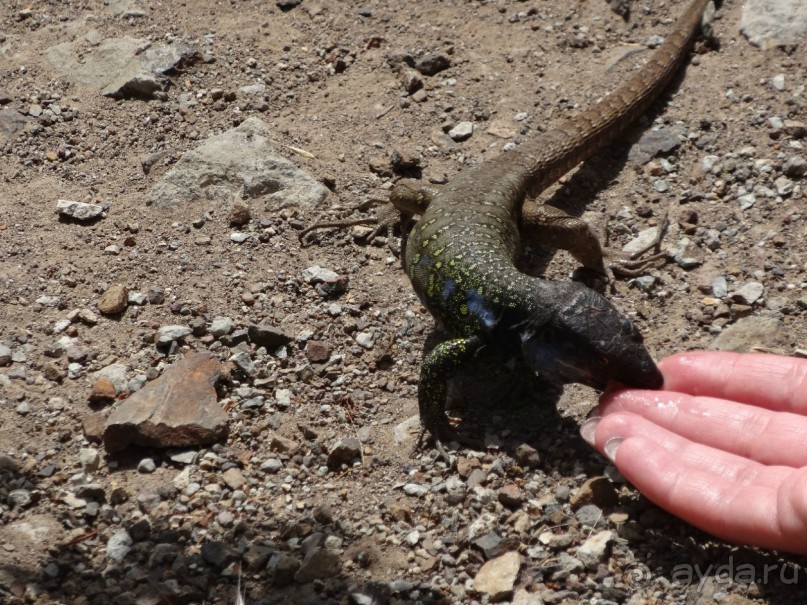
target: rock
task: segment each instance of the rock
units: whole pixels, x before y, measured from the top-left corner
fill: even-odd
[[[82,469],[87,473],[92,473],[98,470],[100,466],[100,456],[98,450],[94,448],[80,448],[79,453],[79,459]]]
[[[97,324],[99,320],[99,317],[89,309],[81,309],[76,312],[76,317],[82,322],[88,325],[92,326]]]
[[[370,350],[374,345],[374,339],[372,335],[368,332],[363,331],[356,333],[355,338],[356,343],[360,345],[363,349]]]
[[[233,363],[241,372],[248,377],[252,377],[255,373],[256,369],[255,363],[247,351],[238,351],[229,358],[229,361]]]
[[[0,146],[13,140],[17,134],[25,129],[27,125],[33,122],[30,118],[15,110],[10,108],[0,109]]]
[[[273,572],[273,584],[280,587],[290,585],[294,580],[295,574],[300,567],[300,563],[295,557],[282,553],[274,553],[270,558],[267,569]]]
[[[517,590],[512,600],[511,605],[544,605],[544,602],[538,594],[529,592],[524,588]]]
[[[726,278],[723,276],[716,276],[709,286],[714,297],[722,299],[728,295],[728,286]]]
[[[734,302],[745,305],[751,305],[758,301],[762,296],[764,292],[764,287],[761,283],[752,281],[745,284],[730,296]]]
[[[82,426],[84,435],[87,440],[93,442],[99,442],[103,439],[104,426],[108,414],[106,411],[102,411],[87,415],[82,418]]]
[[[639,164],[645,164],[658,155],[666,154],[674,150],[680,145],[680,141],[678,137],[674,132],[667,128],[659,128],[661,129],[647,131],[643,134],[637,143],[631,147],[628,157],[629,161]]]
[[[658,235],[658,227],[651,227],[641,231],[636,237],[622,247],[623,252],[630,255],[646,248],[649,244],[653,242]]]
[[[12,362],[12,351],[7,345],[0,344],[0,367],[10,366]]]
[[[274,551],[272,548],[256,544],[251,544],[243,555],[244,564],[245,563],[248,570],[255,572],[261,571],[266,565],[270,557]]]
[[[159,305],[165,303],[165,290],[160,287],[153,287],[148,289],[146,296],[150,304]]]
[[[247,484],[247,480],[239,469],[233,466],[222,473],[222,478],[226,485],[232,490],[236,490],[240,489]]]
[[[521,507],[525,501],[526,497],[524,491],[516,485],[512,483],[510,483],[501,488],[498,492],[498,499],[501,504],[510,509],[516,509]]]
[[[587,504],[582,506],[576,511],[575,516],[579,523],[583,526],[591,528],[597,527],[603,521],[603,511],[597,506],[593,504]]]
[[[133,540],[125,529],[120,529],[110,537],[107,543],[106,550],[107,556],[111,559],[119,562],[123,560],[130,551],[133,544]]]
[[[313,363],[325,363],[331,356],[331,349],[326,342],[310,340],[306,342],[304,350],[306,357]]]
[[[278,435],[273,435],[270,440],[270,451],[290,453],[297,451],[298,443],[291,439]]]
[[[267,473],[274,474],[278,472],[283,469],[283,463],[279,459],[275,458],[269,458],[260,465],[260,470],[261,470]]]
[[[145,458],[140,460],[137,466],[137,471],[146,474],[152,473],[157,469],[155,461],[151,458]]]
[[[105,315],[116,315],[121,313],[127,308],[128,302],[128,291],[126,287],[121,285],[113,285],[103,293],[98,302],[97,306],[100,312]]]
[[[196,148],[185,153],[167,174],[151,189],[148,202],[161,207],[184,205],[200,199],[213,200],[225,200],[240,196],[246,200],[262,200],[273,210],[285,207],[299,208],[305,215],[315,209],[327,196],[327,188],[288,160],[276,154],[270,139],[275,134],[265,123],[251,116],[236,128],[209,138]]]
[[[511,598],[521,563],[520,555],[512,550],[497,558],[486,562],[480,569],[473,581],[473,590],[489,595],[490,602],[497,602]]]
[[[588,569],[596,569],[597,565],[603,560],[611,543],[617,537],[613,531],[605,530],[591,536],[577,549],[576,556]]]
[[[106,379],[113,385],[116,395],[120,395],[128,392],[127,366],[121,363],[115,363],[107,366],[96,372],[94,375],[96,379]]]
[[[608,508],[617,504],[618,500],[618,495],[612,483],[606,477],[600,476],[587,479],[577,492],[571,497],[570,504],[572,510],[575,511],[588,504],[594,504],[601,508]]]
[[[474,131],[474,123],[467,121],[462,121],[449,130],[448,134],[451,139],[458,142],[464,141],[471,137]]]
[[[181,61],[192,56],[194,50],[183,42],[175,41],[171,44],[155,44],[147,40],[128,37],[102,39],[89,53],[86,48],[86,41],[81,39],[60,44],[47,49],[46,57],[57,72],[66,80],[83,84],[98,89],[103,95],[113,97],[148,97],[163,88],[163,74],[172,69]]]
[[[783,120],[782,127],[785,134],[795,139],[801,139],[807,136],[807,123],[795,120]]]
[[[178,325],[168,325],[159,328],[155,336],[155,342],[159,345],[166,345],[176,341],[181,340],[192,333],[192,329],[188,326]]]
[[[22,509],[30,505],[33,501],[32,496],[30,491],[26,489],[16,489],[8,492],[7,497],[7,502],[13,510],[17,510]]]
[[[517,447],[515,451],[515,458],[521,466],[529,469],[533,469],[539,466],[541,461],[539,452],[529,444],[523,443]]]
[[[223,543],[215,541],[208,541],[203,544],[201,548],[201,553],[202,559],[211,565],[217,568],[221,568],[238,559],[238,554],[231,548],[227,545]]]
[[[783,173],[790,178],[800,178],[807,174],[807,159],[794,155],[787,159],[783,165]]]
[[[493,559],[501,553],[501,545],[503,541],[501,536],[494,532],[489,532],[473,541],[473,544],[483,552],[486,559]]]
[[[94,384],[88,399],[92,403],[107,403],[116,399],[116,391],[114,385],[107,378],[99,378]]]
[[[248,336],[250,341],[258,347],[264,347],[269,351],[274,351],[280,347],[288,344],[292,341],[292,337],[279,328],[263,324],[259,325],[253,324],[248,327]]]
[[[242,226],[248,224],[251,218],[251,213],[249,205],[242,199],[237,196],[233,200],[229,214],[229,224],[236,226]]]
[[[737,197],[738,204],[741,210],[747,210],[753,207],[756,202],[756,196],[753,194],[745,194]]]
[[[790,345],[789,333],[783,323],[773,318],[752,316],[741,319],[724,329],[708,349],[744,353],[751,352],[754,348],[787,350]]]
[[[327,461],[328,468],[332,470],[338,470],[343,464],[350,465],[353,461],[361,456],[362,449],[360,441],[355,438],[345,438],[337,441],[332,447],[329,453]]]
[[[104,210],[102,206],[94,204],[61,199],[57,201],[57,211],[60,216],[72,219],[81,222],[88,222],[101,217],[105,216]]]
[[[450,67],[451,63],[450,58],[446,55],[442,53],[432,53],[424,56],[414,64],[414,68],[419,72],[427,76],[432,76]]]
[[[783,45],[802,43],[807,33],[807,11],[803,10],[803,3],[799,0],[747,0],[743,5],[741,30],[751,43],[764,48],[771,48]]]
[[[319,580],[334,576],[341,570],[341,562],[338,555],[322,547],[315,547],[308,551],[294,576],[294,581],[300,584],[304,584],[315,580]]]
[[[117,452],[132,444],[150,447],[184,447],[215,442],[225,437],[228,431],[228,416],[217,403],[214,386],[220,375],[220,362],[209,353],[194,353],[165,371],[162,376],[151,382],[122,402],[114,409],[105,423],[103,439],[107,452]]]
[[[303,276],[309,284],[314,285],[318,293],[324,297],[342,295],[347,289],[349,279],[345,276],[341,276],[332,270],[315,265],[303,270]]]
[[[675,262],[682,268],[686,270],[693,269],[704,263],[704,251],[696,244],[692,242],[687,238],[684,238],[679,245],[673,256]]]

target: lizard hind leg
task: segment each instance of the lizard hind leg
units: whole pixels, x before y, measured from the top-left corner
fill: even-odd
[[[605,275],[613,290],[616,275],[634,277],[651,268],[663,263],[666,258],[665,254],[658,252],[650,256],[644,256],[649,250],[658,248],[666,232],[668,222],[666,212],[655,239],[640,250],[629,255],[603,246],[601,238],[596,235],[587,222],[577,217],[572,216],[560,209],[531,201],[526,201],[522,210],[521,232],[525,239],[567,251],[587,269]]]

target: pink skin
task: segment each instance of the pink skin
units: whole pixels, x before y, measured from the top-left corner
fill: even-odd
[[[727,541],[807,555],[807,359],[760,354],[740,354],[720,352],[691,352],[673,355],[659,364],[666,381],[662,391],[624,389],[607,392],[580,431],[586,441],[613,461],[624,476],[651,501],[693,525]]]

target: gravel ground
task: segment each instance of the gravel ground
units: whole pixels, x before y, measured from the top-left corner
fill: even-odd
[[[0,515],[0,603],[91,604],[235,603],[239,584],[247,603],[345,603],[694,604],[804,603],[804,559],[723,545],[647,502],[578,437],[577,425],[597,400],[597,392],[576,385],[562,390],[511,365],[484,358],[453,384],[452,413],[485,447],[456,449],[451,469],[430,449],[415,453],[416,385],[422,353],[443,337],[415,296],[386,237],[369,238],[367,226],[318,231],[303,248],[296,235],[313,221],[368,216],[402,175],[440,184],[462,169],[534,136],[607,92],[642,61],[670,28],[682,2],[634,4],[627,24],[602,0],[331,2],[71,0],[32,3],[0,2]],[[805,249],[805,46],[791,43],[760,50],[740,34],[741,5],[733,0],[723,5],[713,26],[716,44],[702,44],[671,91],[629,135],[567,176],[543,197],[608,228],[614,245],[637,245],[671,205],[670,263],[619,285],[613,302],[636,321],[655,357],[707,347],[806,354],[807,256]],[[565,254],[534,248],[524,268],[566,280],[575,263]],[[143,423],[118,417],[160,404],[174,425],[144,436]]]

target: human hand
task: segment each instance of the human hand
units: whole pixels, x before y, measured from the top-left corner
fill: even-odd
[[[654,503],[691,524],[726,541],[803,554],[807,553],[807,359],[761,354],[741,354],[721,352],[694,352],[672,355],[658,364],[666,380],[662,391],[623,389],[606,393],[581,429],[583,438],[612,461],[627,480]]]

